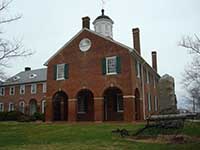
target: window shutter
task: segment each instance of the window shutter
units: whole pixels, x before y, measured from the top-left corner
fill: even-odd
[[[106,59],[104,57],[102,60],[102,74],[105,75],[106,73]]]
[[[117,62],[116,67],[117,73],[121,73],[121,59],[118,55],[116,58],[116,64]]]
[[[65,64],[64,69],[64,78],[67,79],[69,78],[69,65],[67,64]]]
[[[54,80],[58,79],[57,78],[57,65],[54,65]]]

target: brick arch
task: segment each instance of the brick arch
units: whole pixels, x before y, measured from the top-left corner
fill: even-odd
[[[77,94],[76,96],[77,100],[77,121],[94,121],[94,95],[92,91],[88,89],[81,89]]]
[[[104,121],[120,121],[124,120],[123,113],[123,93],[121,89],[117,87],[110,87],[106,89],[105,90],[103,94],[104,100]]]
[[[68,119],[68,94],[67,96],[66,92],[62,91],[59,91],[55,93],[52,98],[52,102],[53,118],[54,121],[67,121]]]

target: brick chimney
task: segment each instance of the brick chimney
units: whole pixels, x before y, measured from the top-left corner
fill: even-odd
[[[156,51],[152,51],[152,67],[157,73],[157,55]]]
[[[90,29],[90,19],[87,15],[86,17],[83,17],[82,20],[82,28],[85,28]]]
[[[25,67],[25,71],[30,71],[32,69],[29,67]]]
[[[134,49],[139,53],[137,54],[141,55],[140,48],[140,35],[139,31],[140,33],[139,28],[134,28],[132,29],[133,35],[133,43]]]

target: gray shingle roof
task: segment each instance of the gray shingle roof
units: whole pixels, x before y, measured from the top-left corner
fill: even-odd
[[[5,81],[2,85],[0,84],[1,86],[12,85],[21,84],[30,83],[37,82],[46,81],[47,79],[47,70],[46,68],[42,68],[40,69],[25,71],[23,71],[13,76]]]

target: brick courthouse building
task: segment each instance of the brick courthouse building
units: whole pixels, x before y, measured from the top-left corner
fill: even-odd
[[[143,120],[149,114],[158,111],[159,102],[157,84],[160,77],[157,71],[157,67],[156,52],[152,52],[152,67],[140,56],[140,45],[139,28],[133,28],[133,42],[134,48],[131,48],[120,43],[114,40],[112,31],[113,23],[112,19],[105,15],[102,9],[102,14],[93,21],[95,31],[90,29],[90,18],[86,17],[82,18],[82,29],[46,62],[47,70],[46,117],[46,121],[99,121],[128,121]]]

